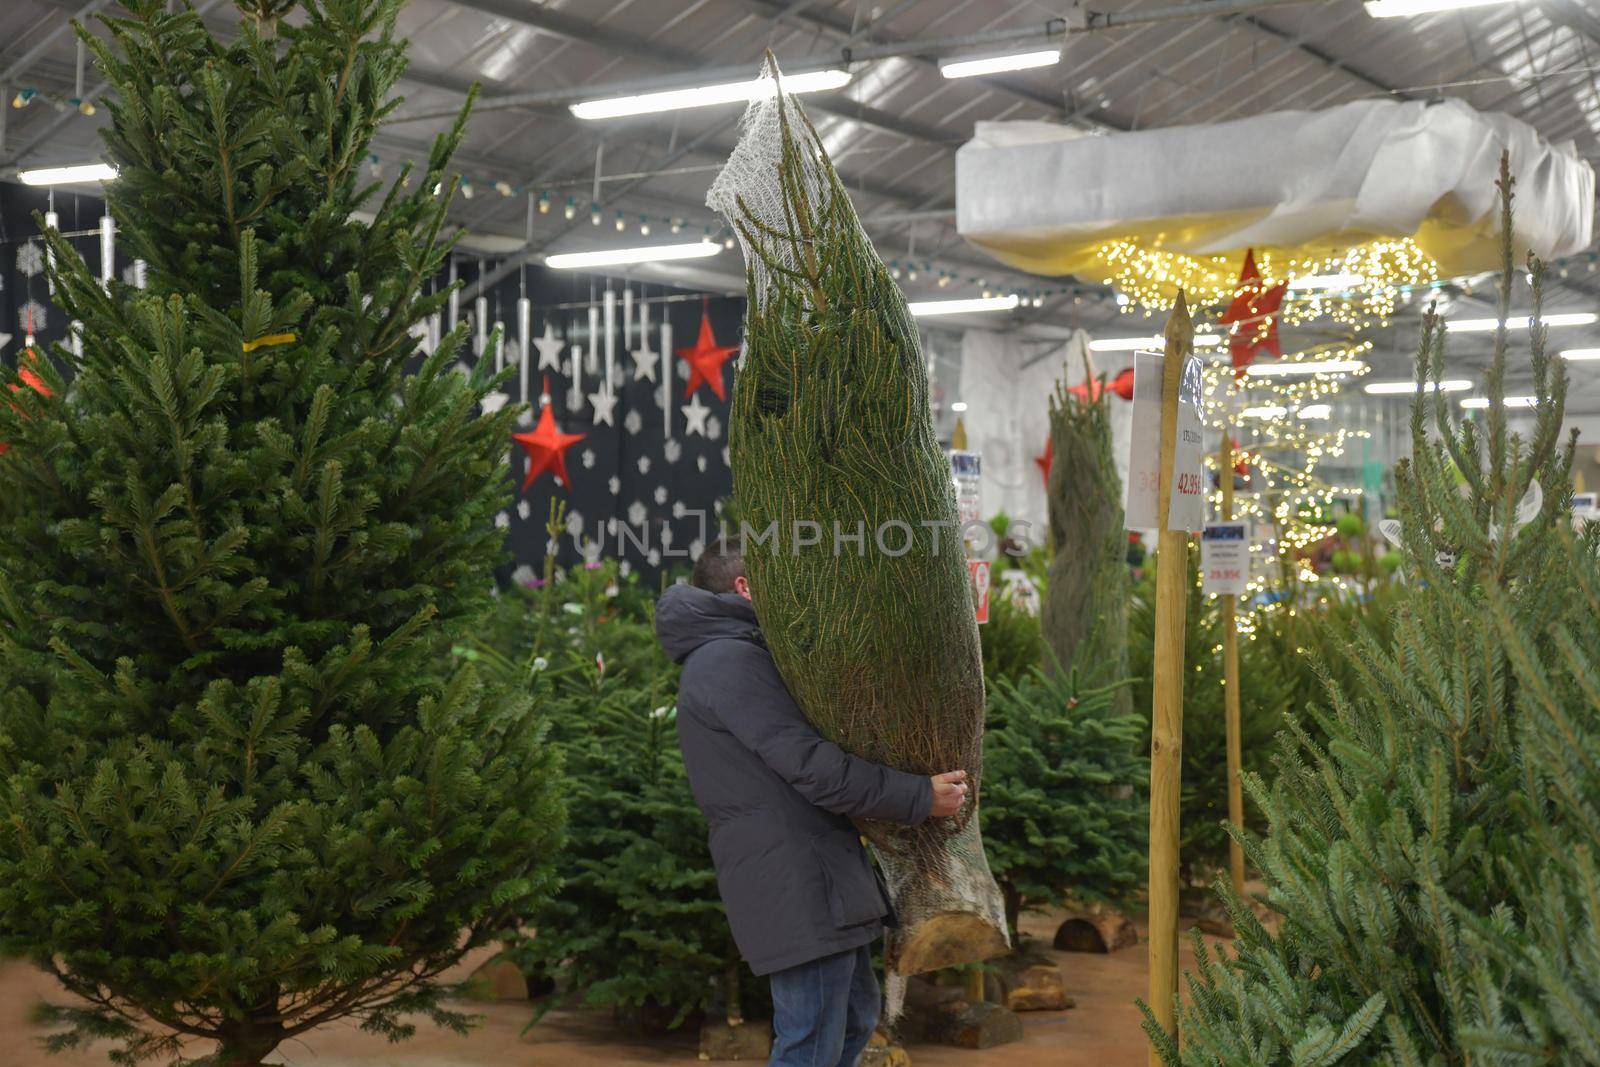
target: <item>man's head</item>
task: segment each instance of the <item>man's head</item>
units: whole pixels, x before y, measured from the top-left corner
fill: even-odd
[[[744,565],[742,542],[738,537],[720,536],[706,547],[695,564],[692,575],[692,585],[717,594],[734,592],[749,600],[751,596]]]

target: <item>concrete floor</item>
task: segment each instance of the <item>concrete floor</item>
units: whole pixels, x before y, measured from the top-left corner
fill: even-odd
[[[281,1046],[274,1061],[299,1067],[617,1067],[698,1063],[695,1035],[686,1033],[650,1042],[619,1040],[606,1014],[552,1012],[524,1037],[520,1034],[532,1011],[524,1002],[471,1003],[468,1009],[484,1016],[481,1024],[465,1038],[422,1024],[415,1039],[395,1046],[345,1023],[327,1026]],[[914,1044],[909,1050],[916,1067],[1143,1067],[1148,1059],[1135,998],[1145,993],[1146,945],[1107,955],[1055,953],[1077,1007],[1068,1011],[1023,1013],[1024,1041],[983,1052]],[[26,1020],[37,1002],[61,995],[53,979],[18,961],[0,962],[0,1061],[10,1067],[105,1067],[104,1047],[57,1056],[47,1055],[36,1041],[41,1031]],[[1036,936],[1048,937],[1055,918],[1040,916],[1024,923]],[[1182,966],[1192,966],[1192,956],[1185,942]],[[455,977],[471,972],[472,960]]]

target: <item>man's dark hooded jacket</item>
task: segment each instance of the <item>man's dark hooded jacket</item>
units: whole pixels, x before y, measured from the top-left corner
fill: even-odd
[[[718,883],[737,945],[755,974],[763,975],[869,943],[878,937],[890,908],[850,816],[916,824],[927,818],[933,798],[929,779],[883,767],[850,755],[818,735],[789,694],[761,637],[752,605],[737,593],[716,594],[682,583],[669,589],[658,602],[657,634],[667,655],[683,665],[677,709],[678,737],[695,797],[707,820]]]

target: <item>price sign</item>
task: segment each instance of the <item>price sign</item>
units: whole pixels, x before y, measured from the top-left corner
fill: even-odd
[[[1159,526],[1159,492],[1163,355],[1152,352],[1134,353],[1134,394],[1132,404],[1129,475],[1125,490],[1125,526],[1130,529],[1151,529]],[[1205,489],[1200,412],[1203,382],[1199,359],[1191,356],[1186,359],[1180,381],[1173,485],[1171,489],[1168,529],[1192,531],[1200,529],[1204,520]]]
[[[968,560],[969,578],[974,599],[976,620],[979,625],[989,622],[989,606],[991,586],[991,562],[986,560]]]
[[[981,491],[981,454],[975,451],[951,450],[948,454],[951,464],[957,499],[958,520],[963,525],[982,520]]]
[[[1249,542],[1246,524],[1242,522],[1214,522],[1205,524],[1201,537],[1201,565],[1203,589],[1207,594],[1228,595],[1241,595],[1245,593],[1249,574]]]

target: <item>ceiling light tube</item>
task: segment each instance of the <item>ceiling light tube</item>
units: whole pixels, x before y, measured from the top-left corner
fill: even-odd
[[[908,303],[908,309],[914,317],[925,317],[991,311],[1006,311],[1016,309],[1020,302],[1019,297],[1015,294],[986,298],[957,299]]]
[[[1537,405],[1537,396],[1505,396],[1503,399],[1505,407],[1533,407]],[[1461,400],[1461,407],[1468,409],[1484,409],[1490,406],[1490,398],[1482,397],[1469,397]]]
[[[1240,418],[1255,418],[1272,419],[1279,418],[1287,414],[1287,408],[1282,406],[1274,405],[1261,406],[1246,408],[1240,412]]]
[[[578,102],[569,106],[570,111],[576,118],[594,120],[750,101],[774,93],[774,83],[769,77],[749,80],[643,94]],[[846,71],[834,69],[782,76],[782,86],[787,93],[798,94],[838,89],[849,83],[852,76]]]
[[[1331,418],[1331,405],[1324,403],[1302,406],[1296,410],[1296,416],[1302,420],[1323,420]]]
[[[1547,327],[1560,327],[1590,325],[1600,319],[1600,315],[1587,312],[1557,313],[1544,315],[1541,323]],[[1447,320],[1448,331],[1452,333],[1477,332],[1486,332],[1495,330],[1499,324],[1499,320],[1494,318]],[[1528,314],[1510,316],[1506,322],[1507,329],[1527,329],[1531,319]]]
[[[1375,18],[1410,17],[1460,9],[1490,6],[1506,3],[1516,3],[1522,0],[1367,0],[1365,7],[1368,15]]]
[[[1279,377],[1305,375],[1321,373],[1353,373],[1364,369],[1368,365],[1362,360],[1306,360],[1269,364],[1252,364],[1247,371],[1248,375],[1254,377]]]
[[[32,186],[43,186],[82,183],[102,182],[115,179],[119,174],[116,168],[104,162],[97,163],[29,169],[18,172],[17,177],[21,183]]]
[[[1060,61],[1061,52],[1058,48],[1020,53],[944,61],[940,63],[941,74],[948,79],[953,79],[993,74],[1055,65]]]
[[[1364,391],[1370,395],[1404,395],[1415,394],[1418,390],[1416,381],[1398,381],[1374,382],[1364,385]],[[1438,390],[1444,392],[1454,392],[1463,391],[1472,387],[1472,383],[1467,380],[1443,380],[1438,385]],[[1430,392],[1435,391],[1435,382],[1428,381],[1423,384],[1423,391]]]
[[[555,269],[577,269],[703,258],[718,255],[723,247],[715,242],[703,241],[694,243],[651,246],[549,255],[545,259],[546,266]]]
[[[1162,335],[1149,336],[1093,339],[1089,343],[1089,350],[1095,352],[1120,352],[1144,350],[1162,351],[1166,342]],[[1193,342],[1196,347],[1212,347],[1222,343],[1222,336],[1214,334],[1196,334]]]
[[[1565,349],[1560,353],[1563,358],[1569,361],[1600,361],[1600,348]]]

